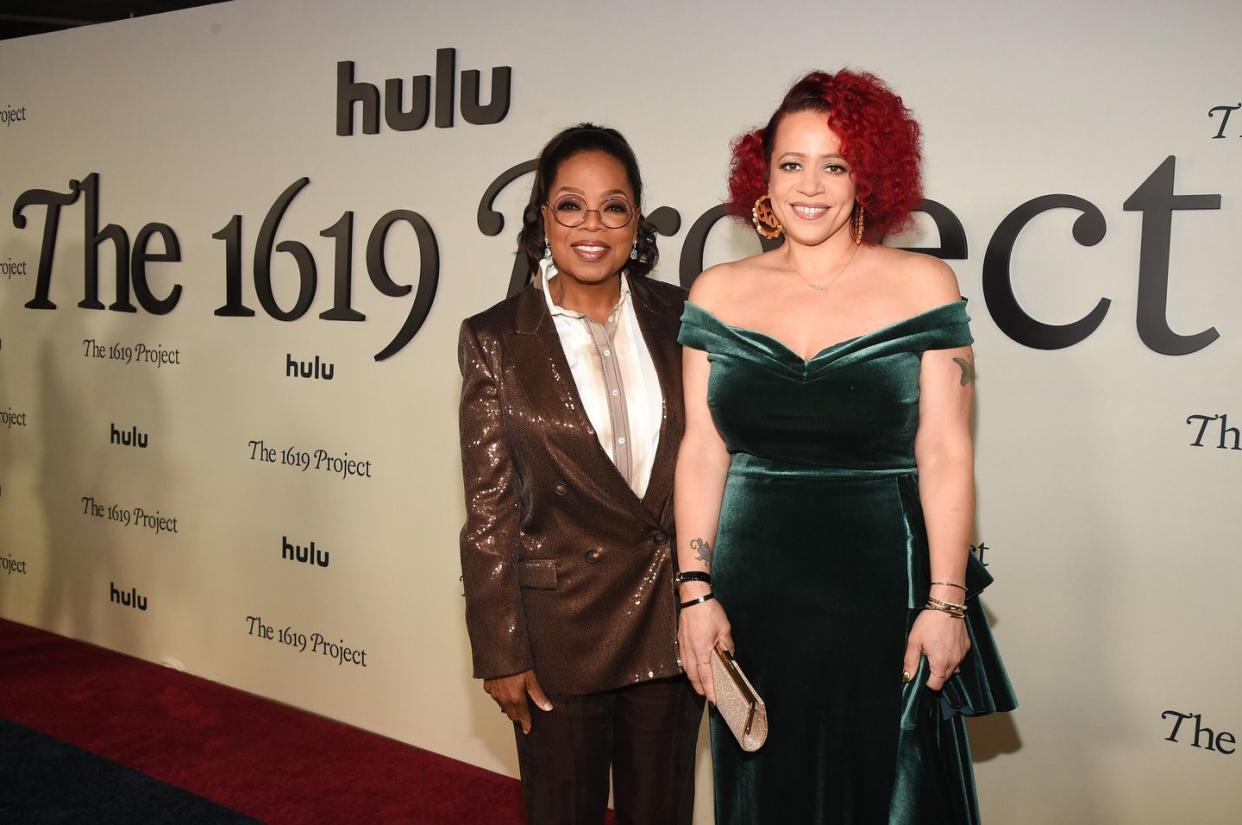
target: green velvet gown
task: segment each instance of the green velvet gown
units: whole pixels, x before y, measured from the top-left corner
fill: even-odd
[[[716,713],[711,723],[718,825],[971,825],[980,822],[964,718],[1017,706],[977,596],[991,577],[972,555],[968,569],[970,654],[942,692],[929,691],[926,658],[910,685],[900,681],[907,634],[929,590],[929,561],[913,448],[918,423],[919,377],[922,352],[971,344],[966,302],[958,300],[825,349],[807,362],[771,336],[724,323],[697,305],[686,303],[679,341],[707,353],[711,366],[707,404],[732,457],[722,504],[713,565],[714,591],[728,615],[739,662],[767,704],[770,738],[757,753],[745,754]]]

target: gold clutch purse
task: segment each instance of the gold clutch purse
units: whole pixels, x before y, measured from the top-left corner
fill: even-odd
[[[744,751],[751,752],[758,750],[766,740],[768,729],[766,706],[737,664],[732,653],[717,644],[711,662],[717,709]]]

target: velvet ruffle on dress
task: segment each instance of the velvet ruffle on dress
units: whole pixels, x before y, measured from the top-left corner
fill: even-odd
[[[964,301],[956,301],[827,348],[806,361],[779,341],[760,332],[727,325],[699,306],[685,304],[680,343],[707,352],[711,367],[707,403],[732,456],[713,555],[713,589],[729,617],[739,662],[767,704],[770,737],[759,752],[744,753],[716,713],[711,725],[718,825],[971,825],[980,822],[964,717],[1014,709],[1016,701],[977,596],[992,579],[972,555],[967,572],[970,653],[941,693],[928,690],[926,658],[911,684],[900,681],[908,632],[929,592],[929,559],[913,449],[918,423],[919,377],[922,352],[972,343]]]

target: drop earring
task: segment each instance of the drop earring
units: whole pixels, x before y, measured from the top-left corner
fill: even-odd
[[[543,256],[539,263],[539,267],[541,275],[541,280],[544,284],[558,273],[552,254],[550,244],[545,238],[545,244]]]
[[[631,260],[638,260],[638,245],[636,239],[633,245],[629,256]]]
[[[771,197],[765,193],[756,200],[752,209],[752,223],[757,233],[765,238],[774,239],[784,234],[785,229],[776,215],[771,204]]]
[[[864,219],[865,209],[861,201],[858,201],[855,212],[851,215],[851,232],[854,245],[861,245],[864,234]]]

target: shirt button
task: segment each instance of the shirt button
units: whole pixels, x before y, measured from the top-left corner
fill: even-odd
[[[609,349],[605,349],[602,354],[606,357],[609,357],[611,353]]]
[[[617,389],[612,389],[611,391],[611,395],[615,397],[615,396],[619,396],[619,390]]]
[[[563,496],[567,494],[568,489],[567,485],[562,482],[557,482],[554,486],[554,490],[555,494],[559,496]]]
[[[596,565],[602,556],[602,551],[597,548],[591,548],[584,553],[584,557],[588,564]]]
[[[617,443],[623,445],[624,445],[626,441],[625,437],[622,436],[617,438]]]

